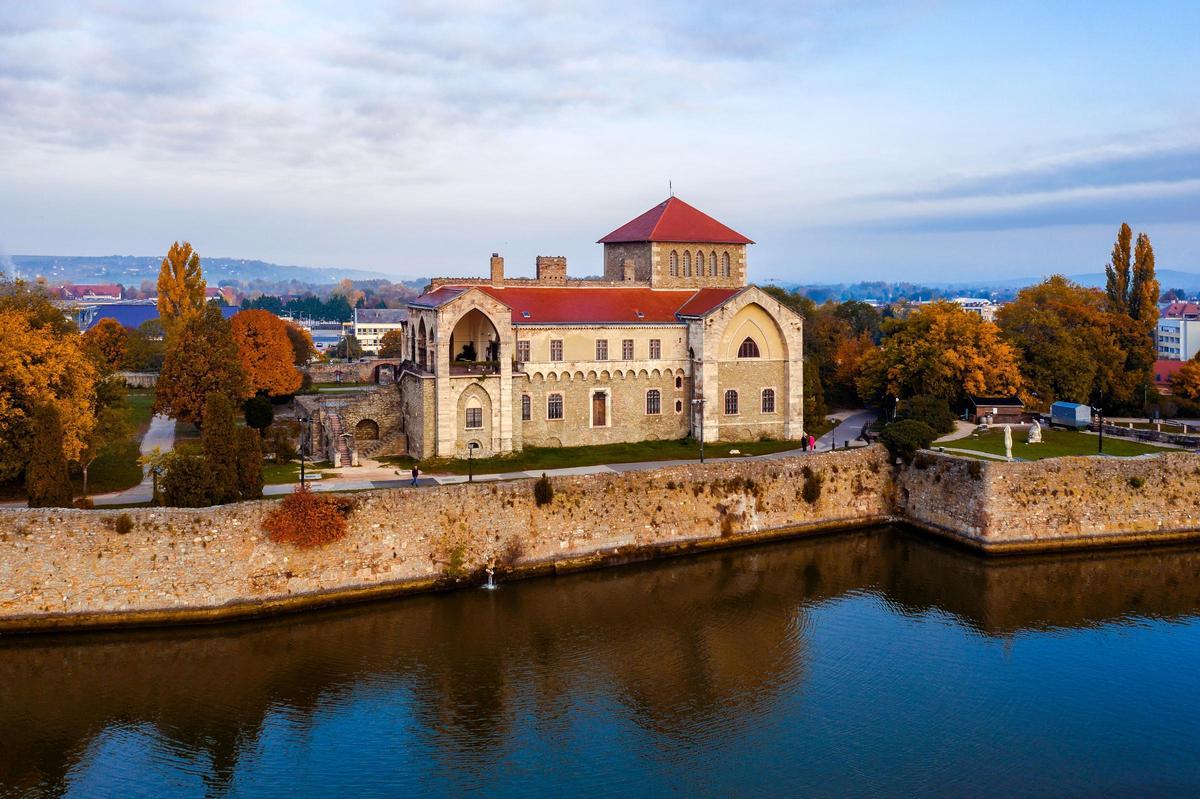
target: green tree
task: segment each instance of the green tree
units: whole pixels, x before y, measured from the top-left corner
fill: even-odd
[[[938,434],[945,434],[955,430],[955,416],[945,398],[926,395],[918,395],[902,402],[897,412],[898,421],[907,419],[923,422]]]
[[[1131,280],[1131,253],[1132,231],[1127,223],[1122,223],[1112,250],[1110,262],[1106,267],[1106,292],[1110,310],[1119,313],[1128,313],[1129,288]]]
[[[187,321],[177,334],[169,340],[163,367],[156,386],[155,413],[164,413],[178,420],[201,425],[207,396],[214,393],[224,394],[232,403],[239,402],[245,394],[244,379],[237,346],[229,323],[218,309],[209,307]]]
[[[403,332],[397,329],[386,331],[381,339],[378,355],[382,358],[400,358],[404,357],[404,336]]]
[[[918,450],[928,448],[936,437],[936,431],[923,421],[908,419],[886,425],[881,432],[880,439],[893,458],[899,458],[906,463],[910,463]]]
[[[334,357],[350,360],[355,360],[363,357],[363,350],[360,343],[355,336],[351,334],[347,334],[339,341],[334,350]]]
[[[35,408],[32,417],[32,438],[28,462],[25,469],[26,491],[29,507],[69,507],[73,501],[67,461],[62,448],[63,429],[58,409],[53,404],[40,404]]]
[[[173,452],[167,454],[163,459],[164,474],[161,481],[164,504],[171,507],[202,507],[212,504],[212,479],[207,459],[201,455]]]
[[[1155,261],[1153,248],[1148,235],[1140,232],[1136,241],[1128,307],[1129,315],[1133,318],[1147,324],[1152,329],[1158,318],[1159,284],[1155,275]]]
[[[90,467],[100,457],[111,452],[128,441],[134,430],[129,420],[128,392],[123,379],[116,375],[109,375],[96,383],[96,398],[94,408],[95,424],[84,441],[84,447],[77,459],[82,477],[82,496],[87,497],[89,492],[88,484]]]
[[[812,423],[824,419],[828,412],[819,370],[811,358],[805,358],[803,372],[804,406],[804,419]]]
[[[171,246],[161,265],[157,286],[157,305],[160,319],[169,339],[191,319],[199,315],[206,306],[205,297],[206,283],[203,277],[200,258],[189,243],[176,241]]]
[[[241,499],[245,500],[261,498],[263,490],[263,460],[259,433],[248,427],[238,428],[237,443],[237,459],[238,491]]]
[[[274,419],[274,412],[272,404],[269,400],[261,396],[256,396],[246,400],[242,406],[244,418],[248,427],[258,431],[260,436],[265,429],[271,425]]]
[[[210,475],[210,490],[211,504],[224,504],[238,500],[239,494],[239,473],[238,438],[234,415],[234,406],[229,397],[221,392],[213,392],[206,397],[201,437],[201,447]]]
[[[165,354],[164,332],[161,323],[157,320],[150,320],[139,325],[137,329],[129,332],[126,341],[126,348],[123,368],[133,371],[145,371],[156,372],[161,370]]]

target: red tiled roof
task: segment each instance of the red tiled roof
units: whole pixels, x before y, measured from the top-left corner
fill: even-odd
[[[1159,390],[1168,389],[1170,377],[1178,373],[1187,361],[1171,360],[1156,360],[1153,367],[1154,383]]]
[[[512,323],[518,325],[565,324],[607,324],[674,323],[679,321],[677,315],[698,316],[718,307],[741,289],[679,289],[663,290],[644,287],[627,288],[537,287],[526,286],[500,287],[479,285],[466,287],[444,286],[411,302],[416,305],[436,308],[471,288],[477,288],[510,308]]]
[[[643,242],[681,242],[737,244],[752,244],[753,241],[693,207],[676,197],[672,197],[600,239],[598,243]]]
[[[64,284],[60,290],[63,296],[68,298],[73,297],[80,297],[90,294],[94,296],[113,296],[120,297],[122,294],[122,286],[118,284]]]
[[[1193,302],[1179,301],[1175,301],[1166,306],[1161,312],[1161,318],[1194,318],[1200,315],[1200,304]]]

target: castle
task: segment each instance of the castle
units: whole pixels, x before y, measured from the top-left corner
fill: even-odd
[[[527,446],[554,447],[702,437],[709,442],[768,438],[799,439],[803,429],[802,365],[803,319],[746,280],[748,238],[673,196],[599,240],[605,250],[603,279],[569,279],[565,257],[537,257],[535,278],[506,278],[503,258],[493,253],[487,278],[436,278],[408,306],[404,361],[396,368],[395,385],[341,409],[334,426],[364,454],[392,451],[420,458],[483,456],[518,451]],[[326,423],[326,446],[335,443]]]

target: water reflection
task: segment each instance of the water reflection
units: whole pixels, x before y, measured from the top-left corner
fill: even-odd
[[[1200,547],[990,562],[900,531],[884,529],[617,570],[364,606],[264,623],[176,631],[17,638],[0,642],[0,792],[54,794],[125,778],[134,789],[143,770],[173,773],[181,794],[237,793],[237,774],[301,756],[294,742],[331,739],[349,748],[388,747],[389,764],[405,774],[375,774],[381,784],[425,787],[444,779],[461,789],[485,786],[498,769],[521,767],[513,748],[534,739],[569,752],[594,744],[578,737],[589,729],[601,738],[615,728],[653,743],[644,756],[671,765],[673,752],[700,753],[755,739],[762,720],[803,697],[813,652],[812,615],[836,600],[865,596],[885,601],[899,619],[939,610],[986,638],[1006,639],[1030,631],[1094,628],[1134,618],[1186,619],[1200,610]]]

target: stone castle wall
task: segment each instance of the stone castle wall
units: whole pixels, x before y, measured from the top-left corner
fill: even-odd
[[[882,449],[799,458],[683,465],[642,472],[553,479],[554,497],[550,505],[536,506],[532,481],[373,491],[355,495],[348,536],[339,542],[307,551],[273,543],[260,531],[264,516],[276,503],[260,501],[203,509],[137,509],[126,511],[0,510],[0,629],[107,622],[119,613],[124,621],[154,622],[251,614],[293,604],[432,587],[449,578],[478,572],[489,563],[533,569],[552,568],[653,551],[726,544],[798,528],[826,529],[885,520],[891,477]],[[134,521],[130,532],[119,535],[113,525],[123,512]],[[819,496],[803,499],[805,479],[820,482]]]

